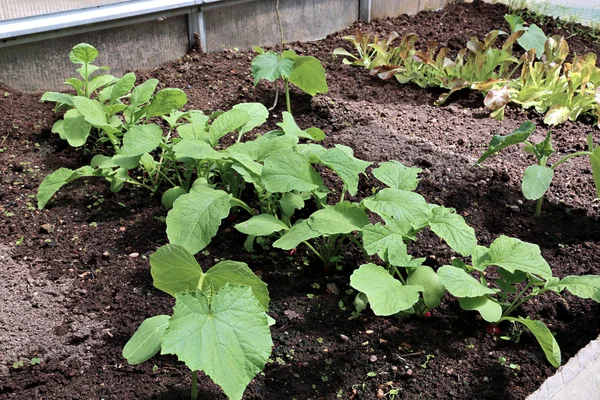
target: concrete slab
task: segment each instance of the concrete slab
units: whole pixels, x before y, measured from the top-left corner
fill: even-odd
[[[564,365],[558,369],[554,376],[547,379],[538,390],[526,398],[529,400],[600,400],[600,336],[597,339],[589,343],[586,347],[582,349]]]

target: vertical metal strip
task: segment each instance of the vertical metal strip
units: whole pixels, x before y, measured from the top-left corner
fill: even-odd
[[[204,13],[201,7],[198,13],[197,12],[198,30],[199,36],[201,49],[204,53],[208,51],[207,47],[207,43],[206,26]]]
[[[371,22],[371,18],[372,0],[359,0],[359,18],[364,21],[369,22]]]

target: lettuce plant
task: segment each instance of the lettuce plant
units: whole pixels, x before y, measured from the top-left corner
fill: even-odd
[[[581,156],[589,158],[598,197],[600,197],[600,146],[595,146],[593,142],[593,134],[589,134],[587,138],[588,150],[571,153],[562,157],[550,165],[548,160],[555,152],[551,143],[551,134],[549,130],[545,139],[539,143],[533,143],[528,140],[530,136],[535,130],[535,125],[527,120],[507,136],[495,135],[490,142],[486,151],[482,154],[476,163],[481,163],[491,156],[510,146],[524,144],[523,150],[535,156],[537,163],[529,166],[525,169],[522,180],[522,193],[529,200],[537,200],[535,215],[540,216],[544,196],[551,184],[556,169],[571,158]]]
[[[543,54],[541,59],[537,61],[534,50],[527,51],[521,58],[522,64],[520,77],[488,92],[483,104],[492,111],[491,116],[496,119],[503,119],[505,106],[511,102],[519,104],[524,108],[534,107],[537,112],[545,114],[544,122],[549,125],[555,125],[563,123],[568,120],[574,121],[582,115],[591,114],[597,119],[600,114],[600,104],[597,99],[597,94],[600,89],[600,69],[596,67],[596,55],[592,53],[587,54],[582,57],[575,55],[571,64],[565,62],[569,53],[568,41],[559,36],[552,36],[545,41]]]
[[[269,327],[271,319],[266,313],[270,299],[266,285],[242,262],[222,261],[204,272],[192,255],[181,246],[169,244],[160,248],[150,256],[151,271],[155,287],[176,298],[172,315],[158,315],[145,320],[124,347],[123,356],[132,365],[143,363],[158,353],[176,355],[192,372],[191,399],[197,399],[198,371],[202,371],[223,389],[228,398],[237,400],[241,399],[247,385],[264,367],[271,353],[272,343]]]
[[[281,54],[271,51],[265,52],[261,47],[253,47],[258,54],[252,61],[252,72],[255,87],[262,79],[272,82],[275,82],[282,78],[284,84],[286,99],[287,112],[291,113],[291,107],[289,91],[289,83],[292,83],[304,92],[312,96],[318,93],[326,93],[328,89],[325,75],[325,71],[320,61],[314,57],[310,56],[299,56],[292,50],[285,50]],[[278,91],[276,91],[276,100],[273,109],[277,103],[277,99]]]
[[[552,270],[541,254],[538,246],[505,236],[499,236],[488,248],[478,245],[471,256],[472,265],[468,265],[458,259],[454,260],[452,264],[441,267],[437,272],[439,281],[449,293],[458,298],[461,308],[470,311],[478,311],[483,319],[495,325],[503,321],[522,324],[535,336],[550,363],[557,368],[561,363],[560,349],[553,335],[543,322],[520,316],[514,316],[527,301],[546,292],[560,293],[565,289],[575,296],[600,302],[600,275],[568,276],[561,279],[552,276]],[[496,266],[498,277],[489,282],[490,275],[486,268]],[[474,277],[473,273],[479,277]]]

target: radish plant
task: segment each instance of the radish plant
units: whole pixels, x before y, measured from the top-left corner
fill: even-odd
[[[272,343],[269,326],[271,320],[266,313],[269,302],[267,287],[243,262],[222,261],[204,272],[192,255],[181,246],[170,244],[161,247],[150,257],[151,271],[155,287],[176,298],[172,315],[158,315],[145,320],[124,347],[123,356],[132,365],[143,363],[158,353],[176,355],[192,372],[191,399],[197,399],[198,371],[202,371],[224,390],[229,399],[240,400],[247,385],[264,367],[271,353]]]
[[[519,308],[529,300],[546,292],[562,293],[565,289],[575,296],[600,302],[600,275],[568,276],[561,279],[552,276],[552,270],[541,254],[538,246],[505,236],[499,236],[488,248],[478,245],[471,256],[472,265],[467,264],[456,258],[451,265],[440,267],[437,272],[439,282],[444,285],[448,292],[459,299],[460,306],[465,310],[478,311],[483,319],[495,325],[503,321],[522,324],[534,335],[545,354],[547,359],[553,366],[558,367],[561,363],[560,349],[552,333],[542,321],[514,315],[523,311]],[[499,277],[490,282],[487,267],[495,266]]]

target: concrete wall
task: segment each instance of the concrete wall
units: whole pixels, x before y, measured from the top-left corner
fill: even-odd
[[[259,0],[241,4],[204,11],[206,43],[206,51],[219,51],[225,48],[237,47],[241,49],[251,49],[254,45],[272,46],[280,43],[280,35],[277,23],[275,0]],[[280,0],[279,11],[281,19],[284,41],[306,41],[321,38],[347,27],[359,18],[359,6],[357,0]]]
[[[0,82],[7,84],[13,88],[24,91],[65,90],[64,82],[66,78],[78,75],[73,64],[68,60],[68,54],[73,46],[84,41],[97,48],[100,54],[95,64],[111,66],[111,74],[121,76],[129,70],[140,69],[151,69],[185,54],[188,49],[187,17],[183,15],[158,21],[158,20],[115,28],[96,31],[0,48]]]
[[[404,14],[413,15],[423,10],[434,10],[442,8],[451,2],[450,0],[371,0],[371,19],[374,19],[390,17],[395,17]]]

